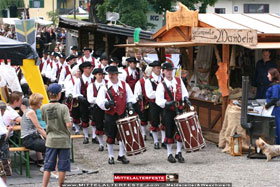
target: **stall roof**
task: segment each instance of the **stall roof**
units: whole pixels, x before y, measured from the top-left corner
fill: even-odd
[[[278,42],[260,42],[262,43],[259,43],[255,46],[243,45],[241,46],[251,49],[280,49],[280,43]]]
[[[280,17],[275,14],[262,14],[260,17],[260,14],[218,14],[215,13],[211,14],[199,14],[199,21],[201,21],[216,28],[220,28],[241,29],[250,29],[257,30],[258,33],[269,34],[280,34]]]
[[[161,48],[164,47],[172,47],[176,48],[185,47],[200,46],[205,45],[212,45],[210,44],[206,44],[191,42],[149,42],[145,43],[125,44],[114,45],[117,47],[154,47],[152,48],[157,47]]]
[[[258,35],[259,34],[267,34],[280,35],[280,16],[276,14],[221,14],[212,13],[208,14],[199,14],[198,16],[199,22],[200,22],[215,28],[234,29],[250,29],[257,30]],[[162,35],[166,32],[167,32],[166,26],[164,26],[156,32],[152,37],[154,39]]]
[[[94,23],[82,21],[61,17],[59,17],[59,26],[61,27],[74,29],[78,29],[81,27],[92,27],[96,28],[96,31],[106,33],[120,35],[126,36],[133,37],[135,28],[129,26],[125,27],[120,25],[109,25],[101,23],[94,24]],[[150,40],[153,33],[149,31],[146,31],[142,30],[139,35],[141,39],[145,39]]]

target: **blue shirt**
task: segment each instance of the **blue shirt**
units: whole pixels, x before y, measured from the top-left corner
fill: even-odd
[[[252,86],[257,87],[256,99],[265,99],[266,97],[266,92],[269,86],[270,82],[267,77],[268,71],[269,69],[273,68],[277,68],[277,64],[271,61],[267,61],[265,64],[263,60],[261,60],[257,62],[256,66],[255,75],[252,84]]]
[[[39,109],[36,110],[36,115],[40,124],[40,126],[44,129],[46,129],[46,125],[45,121],[42,120],[42,117],[41,110]]]

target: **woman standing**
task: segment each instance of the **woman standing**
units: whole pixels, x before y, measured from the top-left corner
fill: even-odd
[[[269,86],[268,90],[266,92],[266,100],[267,104],[265,106],[266,109],[270,108],[270,107],[275,105],[271,115],[274,116],[275,116],[275,144],[280,144],[280,101],[279,103],[280,97],[280,75],[277,69],[276,68],[272,68],[268,70],[268,74],[267,76],[269,80],[271,83]]]

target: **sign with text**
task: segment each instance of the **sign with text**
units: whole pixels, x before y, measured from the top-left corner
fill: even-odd
[[[207,28],[203,28],[193,27],[192,30],[192,42],[201,43],[223,44],[229,44],[250,45],[257,45],[258,41],[257,36],[257,32],[256,30],[242,29],[227,29]]]
[[[198,11],[193,11],[188,9],[186,6],[179,2],[178,4],[179,6],[178,10],[175,12],[166,11],[166,29],[168,30],[174,27],[185,26],[189,26],[191,27],[198,26]]]

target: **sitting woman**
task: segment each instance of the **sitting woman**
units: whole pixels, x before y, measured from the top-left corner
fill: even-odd
[[[42,127],[40,125],[38,119],[36,115],[36,110],[40,108],[42,104],[43,97],[44,96],[38,93],[35,93],[30,96],[29,100],[30,108],[26,109],[26,110],[22,117],[21,126],[21,131],[22,145],[28,149],[36,151],[37,153],[38,164],[43,164],[43,160],[42,153],[46,152],[45,141],[46,137],[46,133]]]
[[[271,83],[269,86],[269,87],[266,92],[266,100],[267,104],[265,106],[266,109],[270,108],[271,106],[275,106],[273,110],[271,115],[274,116],[275,116],[275,144],[280,145],[280,75],[277,69],[276,68],[272,68],[268,70],[268,74],[267,76],[269,80]]]

